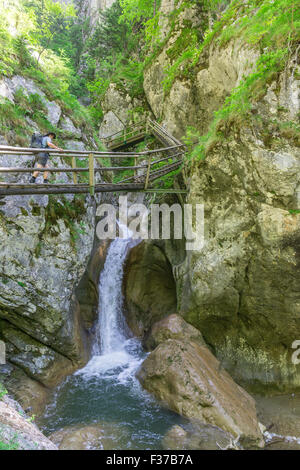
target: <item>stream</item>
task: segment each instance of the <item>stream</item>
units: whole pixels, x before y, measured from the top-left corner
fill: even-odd
[[[147,356],[139,340],[133,337],[127,326],[123,313],[123,297],[122,293],[123,267],[128,251],[135,243],[129,238],[115,240],[111,243],[103,270],[99,282],[99,294],[98,319],[95,331],[95,339],[91,359],[85,367],[66,379],[56,390],[43,416],[37,421],[41,429],[48,436],[61,430],[71,437],[71,448],[80,448],[84,440],[84,448],[94,450],[163,450],[162,440],[171,427],[177,424],[188,429],[188,421],[160,405],[153,397],[143,390],[135,376],[136,371]],[[260,421],[273,430],[265,434],[268,448],[289,449],[300,449],[300,395],[293,395],[274,397],[255,397]],[[209,448],[215,448],[216,442],[220,438],[219,431],[207,428],[211,435]],[[199,444],[197,436],[192,431],[191,448],[198,448]]]
[[[123,266],[128,250],[132,244],[132,239],[128,239],[115,239],[110,246],[104,268],[100,276],[99,285],[100,296],[95,338],[92,357],[85,367],[66,379],[56,391],[39,424],[44,432],[48,435],[63,428],[79,425],[83,427],[89,425],[101,427],[105,435],[106,443],[106,449],[160,449],[163,436],[175,424],[182,424],[185,420],[176,414],[162,407],[147,393],[143,390],[134,375],[146,356],[139,340],[133,338],[128,329],[123,314],[123,298],[122,294]],[[99,441],[99,449],[103,448]]]

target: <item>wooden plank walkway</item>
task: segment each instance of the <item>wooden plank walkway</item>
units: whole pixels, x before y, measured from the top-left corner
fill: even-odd
[[[17,195],[29,195],[64,194],[75,194],[90,193],[90,186],[87,184],[76,184],[78,185],[70,184],[71,185],[63,184],[39,184],[25,185],[12,183],[10,184],[0,183],[0,196]],[[144,189],[144,184],[140,183],[116,184],[103,183],[94,185],[94,193],[113,192],[120,192],[127,191],[129,192],[140,191]]]
[[[0,182],[0,197],[12,195],[74,194],[89,193],[93,196],[97,193],[106,192],[140,191],[152,192],[156,189],[151,187],[151,183],[180,168],[186,150],[184,145],[170,134],[156,122],[149,120],[147,122],[139,123],[126,130],[103,139],[109,150],[103,152],[95,151],[64,150],[60,152],[50,149],[46,151],[53,156],[72,159],[70,167],[65,166],[61,168],[55,167],[45,169],[50,173],[69,173],[73,175],[73,183],[35,184],[11,182]],[[128,145],[134,143],[139,139],[144,139],[151,132],[165,147],[137,153],[133,152],[122,152],[119,150]],[[42,149],[24,148],[5,146],[0,146],[0,155],[11,156],[30,156],[35,157]],[[119,172],[121,171],[132,172],[132,175],[120,181],[113,183],[97,183],[95,177],[97,173],[112,172]],[[0,174],[22,175],[36,171],[36,168],[8,166],[10,167],[0,167]],[[101,166],[101,159],[108,157],[121,160],[130,158],[134,160],[132,166],[111,166]],[[78,182],[83,174],[88,177],[88,182]],[[81,159],[88,162],[88,166],[78,165]],[[164,192],[185,192],[182,190],[168,189]],[[161,187],[160,192],[165,191]]]

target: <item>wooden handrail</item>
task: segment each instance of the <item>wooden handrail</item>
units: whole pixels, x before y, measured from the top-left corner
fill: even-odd
[[[43,169],[39,169],[35,167],[28,168],[16,167],[0,167],[0,173],[31,173],[34,171],[43,171]],[[101,167],[95,167],[94,170],[96,172],[109,171],[130,170],[134,170],[138,169],[147,168],[147,165],[139,165],[135,166]],[[47,172],[58,173],[75,173],[88,172],[90,167],[82,168],[77,167],[75,168],[69,168],[65,167],[59,168],[54,168],[48,167],[50,168],[46,168]]]
[[[116,158],[127,158],[131,156],[134,157],[142,157],[146,156],[150,154],[163,152],[185,146],[183,144],[160,148],[153,150],[149,150],[141,152],[105,152],[93,151],[92,152],[96,158],[104,158],[108,156]],[[25,155],[33,155],[39,153],[44,153],[46,149],[36,149],[17,147],[0,146],[0,155]],[[89,151],[63,150],[59,152],[54,149],[47,149],[46,152],[53,156],[59,157],[60,156],[67,157],[71,157],[75,156],[79,158],[87,158],[91,152]]]

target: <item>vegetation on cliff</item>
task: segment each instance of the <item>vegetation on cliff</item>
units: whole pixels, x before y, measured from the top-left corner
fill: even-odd
[[[216,142],[225,137],[226,132],[234,120],[243,118],[253,119],[251,112],[251,103],[257,102],[267,91],[267,87],[282,71],[295,53],[297,62],[298,46],[300,26],[300,16],[294,0],[253,0],[246,4],[239,0],[233,0],[224,15],[214,26],[212,30],[206,36],[199,49],[195,53],[193,60],[186,64],[185,73],[197,64],[197,58],[204,48],[209,46],[213,39],[217,46],[223,46],[231,40],[236,38],[240,38],[247,43],[258,48],[260,52],[260,56],[252,73],[245,77],[226,99],[224,105],[216,112],[208,132],[203,136],[199,136],[196,129],[189,129],[187,135],[187,144],[191,141],[195,144],[195,135],[198,139],[198,144],[194,147],[189,156],[198,159],[204,158],[207,150]],[[284,128],[288,127],[298,140],[300,128],[291,123],[285,123]],[[175,67],[172,71],[170,80],[174,80],[174,76],[179,73],[179,68]]]
[[[46,99],[54,101],[60,106],[65,116],[69,116],[75,125],[88,133],[94,133],[94,123],[91,115],[87,109],[80,105],[77,98],[82,94],[82,84],[76,70],[77,59],[80,41],[77,37],[78,29],[76,13],[73,6],[67,6],[51,0],[46,0],[42,3],[35,0],[19,0],[15,2],[0,2],[0,76],[5,87],[5,80],[15,76],[20,76],[28,80],[33,80]],[[0,114],[0,131],[3,136],[13,130],[15,143],[24,146],[28,145],[28,137],[32,131],[26,117],[36,122],[42,132],[52,130],[60,137],[66,137],[66,133],[55,124],[48,121],[45,103],[36,91],[24,95],[23,89],[18,89],[13,100],[6,97],[1,99]]]
[[[258,52],[258,58],[251,73],[241,79],[237,87],[227,94],[222,105],[216,111],[204,135],[197,127],[186,127],[186,142],[189,147],[188,162],[203,159],[207,151],[216,143],[225,138],[233,123],[245,120],[257,121],[261,118],[252,112],[252,105],[263,97],[270,83],[278,76],[295,55],[297,64],[300,17],[295,0],[252,0],[246,3],[241,0],[208,0],[176,1],[176,8],[167,11],[160,7],[161,3],[150,0],[117,0],[113,7],[102,14],[102,19],[86,47],[97,65],[87,84],[92,96],[94,110],[99,119],[102,115],[101,102],[112,81],[132,96],[142,96],[145,85],[145,72],[152,66],[164,49],[168,58],[161,83],[165,99],[169,95],[175,82],[179,80],[191,82],[195,80],[198,72],[203,69],[211,48],[224,49],[231,41],[241,41]],[[274,119],[274,125],[280,134],[292,137],[299,144],[299,127],[290,121],[278,122]],[[192,10],[191,19],[186,19],[183,13],[188,10]]]

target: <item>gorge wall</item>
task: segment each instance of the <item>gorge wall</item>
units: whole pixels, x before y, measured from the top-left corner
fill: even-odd
[[[300,324],[299,284],[300,280],[299,259],[300,222],[299,135],[298,123],[299,111],[299,47],[289,54],[281,71],[270,73],[264,82],[257,81],[258,94],[253,94],[246,118],[237,112],[229,118],[219,119],[207,145],[205,159],[197,158],[197,148],[202,152],[201,146],[196,147],[193,161],[185,167],[189,191],[186,202],[205,205],[205,245],[201,251],[184,252],[181,245],[175,242],[144,242],[144,248],[136,247],[129,258],[127,281],[125,287],[129,322],[143,336],[154,319],[171,311],[161,312],[155,306],[166,299],[164,288],[156,287],[156,297],[153,305],[144,306],[144,300],[149,293],[148,287],[160,279],[156,267],[146,269],[147,282],[140,273],[157,249],[166,260],[163,268],[167,273],[170,265],[176,286],[178,312],[189,322],[200,330],[203,336],[223,365],[239,383],[258,391],[295,390],[300,388],[300,368],[292,363],[292,343],[299,338]],[[159,53],[145,69],[144,88],[148,103],[157,119],[179,138],[184,138],[187,126],[191,125],[202,135],[208,132],[215,119],[214,112],[224,108],[224,100],[256,73],[264,53],[260,42],[252,44],[240,34],[221,42],[217,33],[187,73],[184,61],[166,90],[166,72],[178,57],[173,55],[180,46],[184,28],[199,29],[204,21],[200,6],[163,0],[160,7],[164,17],[176,7],[183,6],[171,35],[168,20],[162,22],[161,34],[168,38]],[[234,14],[236,24],[244,11],[241,7]]]
[[[101,137],[121,129],[128,123],[150,115],[160,121],[178,138],[183,139],[189,126],[194,126],[195,149],[184,167],[188,189],[187,202],[205,204],[205,246],[201,251],[185,252],[184,241],[149,241],[132,249],[127,265],[124,288],[128,322],[134,333],[144,336],[156,321],[176,311],[197,328],[222,364],[240,384],[260,390],[297,390],[300,385],[300,370],[291,360],[293,342],[299,338],[300,328],[299,281],[300,199],[298,114],[299,110],[299,49],[292,48],[284,67],[259,81],[246,115],[236,113],[216,121],[214,113],[223,110],[227,98],[242,90],[246,79],[254,79],[258,67],[262,67],[265,52],[261,40],[250,41],[240,33],[222,39],[226,23],[208,40],[204,35],[210,20],[201,2],[161,0],[159,27],[160,44],[144,67],[143,95],[132,97],[124,84],[111,83],[102,99],[103,120],[99,127]],[[90,344],[89,330],[93,323],[97,298],[95,286],[105,252],[94,246],[95,208],[88,199],[71,197],[52,199],[46,196],[5,198],[0,200],[0,226],[2,245],[0,256],[0,339],[6,342],[9,365],[0,370],[26,409],[65,375],[86,362]],[[64,146],[71,148],[96,148],[95,137],[81,108],[73,110],[46,85],[35,79],[15,73],[1,77],[0,92],[7,116],[12,116],[12,122],[1,127],[1,144],[25,145],[33,131],[42,130],[45,123],[34,111],[32,103],[46,116],[46,125],[59,132]],[[1,156],[0,165],[33,165],[28,157]],[[189,60],[181,59],[181,54],[195,38],[205,44],[198,51],[189,51]],[[95,8],[110,7],[110,2],[84,2],[80,3],[88,15]],[[240,6],[226,17],[236,25],[243,17],[245,6]],[[21,123],[11,111],[25,108]],[[201,136],[209,135],[202,159]],[[55,158],[55,166],[67,165],[59,158]]]
[[[79,301],[75,291],[83,278],[94,244],[95,218],[96,205],[94,201],[84,195],[68,196],[18,196],[0,197],[0,225],[1,243],[0,266],[0,339],[6,343],[6,365],[0,367],[0,377],[6,387],[20,402],[25,409],[31,407],[35,412],[39,411],[49,389],[60,382],[62,378],[86,363],[89,357],[90,339],[88,331],[91,326],[93,313],[85,306],[81,311],[80,302],[88,303],[89,294],[94,294],[92,282],[86,286],[85,298]],[[46,124],[50,130],[55,127],[63,147],[73,149],[97,148],[91,127],[81,127],[74,114],[61,101],[55,100],[48,88],[31,79],[17,75],[0,80],[2,106],[6,106],[13,112],[7,115],[6,128],[2,127],[1,145],[15,145],[19,143],[28,147],[32,132],[44,132],[37,117],[29,106],[32,96],[38,96],[47,113]],[[33,167],[32,156],[16,156],[1,154],[0,165],[7,167]],[[22,137],[18,136],[13,113],[20,104],[20,97],[28,104],[26,116],[22,117]],[[27,182],[31,173],[22,176],[11,174],[5,177],[5,181],[17,182]],[[56,168],[70,166],[71,162],[63,158],[55,157],[50,160]],[[67,182],[71,177],[64,173],[56,173],[57,182]]]

